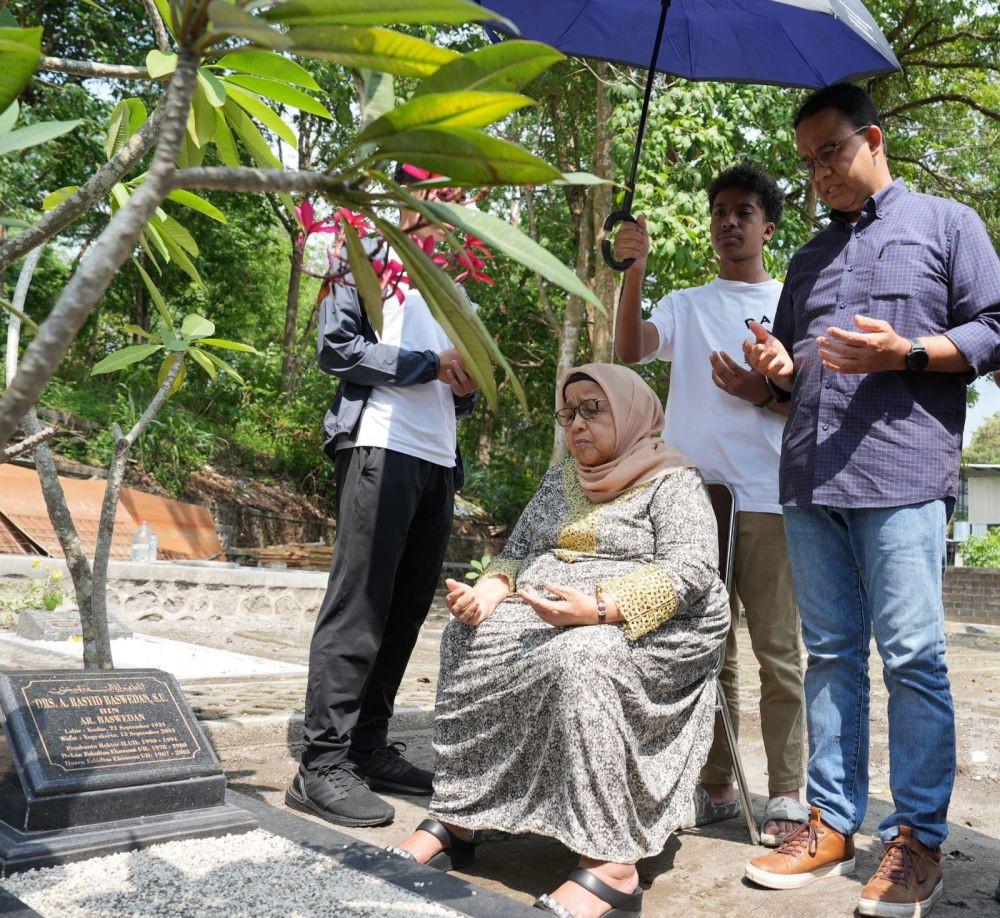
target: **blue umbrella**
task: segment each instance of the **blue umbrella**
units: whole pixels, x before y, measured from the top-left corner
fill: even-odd
[[[485,0],[484,5],[515,23],[523,38],[539,40],[571,55],[649,68],[631,171],[621,209],[608,216],[604,229],[609,232],[620,222],[630,220],[636,178],[655,71],[669,73],[693,80],[772,84],[795,87],[817,88],[844,81],[854,81],[901,69],[885,37],[860,0]],[[601,250],[607,264],[622,271],[633,262],[615,260],[609,240],[605,239]]]

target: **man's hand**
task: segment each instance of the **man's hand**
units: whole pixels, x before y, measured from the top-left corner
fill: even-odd
[[[560,598],[552,601],[541,596],[532,588],[519,590],[517,595],[529,605],[542,620],[555,627],[563,627],[599,624],[597,601],[595,595],[588,595],[572,588],[552,583],[544,583],[545,589]]]
[[[834,371],[849,374],[861,374],[904,369],[906,356],[911,346],[909,340],[897,334],[888,322],[856,314],[853,321],[861,333],[846,331],[836,327],[829,328],[826,336],[818,337],[819,355],[824,366]]]
[[[617,259],[622,261],[628,258],[635,258],[634,264],[627,270],[626,274],[644,274],[648,258],[650,244],[644,216],[639,215],[634,223],[627,221],[620,225],[614,241],[614,252]]]
[[[768,378],[777,385],[790,390],[794,369],[793,361],[783,344],[756,321],[750,321],[749,328],[755,340],[743,342],[744,354],[752,369]]]
[[[446,604],[455,618],[470,627],[475,627],[485,620],[492,614],[496,607],[510,592],[505,579],[489,577],[474,588],[467,583],[450,579],[445,581],[449,591],[446,597]]]
[[[710,353],[713,382],[722,390],[733,396],[757,405],[768,400],[771,393],[764,376],[758,372],[740,367],[725,351]]]
[[[447,348],[439,354],[439,370],[437,379],[449,385],[456,396],[466,396],[475,391],[477,387],[475,382],[456,348]]]

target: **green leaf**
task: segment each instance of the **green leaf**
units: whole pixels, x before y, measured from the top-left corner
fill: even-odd
[[[153,340],[157,337],[139,326],[134,324],[128,324],[124,326],[123,331],[133,335],[148,339]]]
[[[199,286],[203,288],[206,286],[199,273],[194,265],[184,250],[168,236],[164,236],[163,241],[169,251],[171,259]]]
[[[361,91],[361,106],[363,113],[362,129],[395,107],[394,80],[393,75],[370,70],[364,68],[360,73],[362,86]]]
[[[39,326],[32,319],[1,296],[0,297],[0,307],[20,319],[23,325],[29,328],[37,334],[39,330]]]
[[[219,369],[236,379],[241,385],[245,385],[245,381],[239,373],[226,363],[212,353],[207,351],[203,351],[204,355]]]
[[[202,83],[199,78],[192,100],[192,104],[188,112],[187,127],[188,134],[199,149],[203,149],[214,137],[216,127],[215,108],[210,101]]]
[[[380,284],[355,228],[345,221],[343,227],[352,275],[362,304],[376,331],[381,335],[383,330],[383,298]]]
[[[230,36],[239,36],[265,48],[279,49],[287,49],[293,44],[287,36],[273,29],[262,19],[252,15],[224,0],[214,0],[207,7],[212,26],[211,38]]]
[[[537,42],[516,40],[505,41],[468,52],[445,66],[418,84],[414,92],[414,97],[435,93],[465,90],[494,91],[512,91],[520,89],[558,61],[565,59],[564,55],[547,45]]]
[[[150,75],[154,79],[158,79],[168,75],[174,72],[176,68],[178,56],[174,53],[170,52],[163,52],[155,49],[148,52],[146,58],[146,67]]]
[[[562,177],[561,173],[543,160],[518,145],[467,128],[423,128],[392,135],[379,144],[379,157],[404,161],[444,175],[463,185],[543,184]]]
[[[168,356],[162,362],[158,373],[157,384],[158,389],[163,386],[172,368],[177,361],[183,361],[184,357],[184,353],[176,353]],[[167,393],[167,399],[173,396],[180,388],[183,383],[186,376],[186,365],[182,364],[173,383]]]
[[[258,165],[269,168],[284,169],[283,165],[272,152],[258,129],[240,107],[232,99],[228,99],[223,109],[227,120],[240,138],[254,160]]]
[[[188,230],[172,217],[164,213],[155,222],[151,222],[161,234],[165,238],[180,246],[183,250],[194,256],[199,255],[198,244]]]
[[[219,157],[226,166],[238,168],[241,164],[234,138],[222,109],[215,109],[216,131],[214,140]]]
[[[307,70],[298,63],[273,52],[259,49],[244,49],[226,54],[217,64],[211,65],[215,68],[235,70],[258,76],[268,77],[316,91],[321,91],[321,87]]]
[[[118,103],[111,115],[105,141],[104,148],[106,155],[109,160],[115,155],[144,122],[148,116],[147,110],[142,101],[136,98],[128,98]]]
[[[20,107],[16,99],[0,115],[0,135],[7,133],[12,131],[19,115]]]
[[[0,134],[0,155],[39,145],[63,135],[73,130],[81,123],[83,119],[68,121],[61,121],[39,122],[11,132]]]
[[[192,357],[213,381],[217,378],[217,372],[215,366],[209,358],[208,355],[197,347],[191,347],[188,352]]]
[[[133,259],[133,263],[149,293],[155,307],[166,327],[172,333],[176,332],[165,301],[160,291],[137,259]]]
[[[375,216],[374,220],[403,263],[409,277],[423,295],[432,314],[460,353],[467,367],[491,407],[496,407],[497,388],[493,373],[489,350],[475,321],[473,309],[452,279],[435,265],[423,250],[417,248],[409,237],[394,224]]]
[[[188,339],[197,339],[210,337],[215,331],[215,324],[210,320],[202,316],[195,314],[190,314],[185,316],[181,326],[181,334]]]
[[[170,0],[153,0],[153,1],[167,30],[172,36],[176,37],[173,26],[170,4]]]
[[[161,344],[143,344],[129,346],[114,352],[97,363],[91,370],[91,375],[98,375],[118,371],[125,367],[142,360],[163,348]]]
[[[362,4],[355,0],[289,0],[263,13],[266,19],[292,25],[334,25],[363,26],[405,24],[458,24],[483,21],[499,21],[516,32],[516,26],[506,18],[468,0],[368,0]]]
[[[226,83],[228,93],[231,99],[275,134],[280,137],[294,149],[298,147],[298,140],[293,130],[282,118],[259,99],[231,84],[227,78]]]
[[[54,209],[74,195],[78,190],[79,186],[64,186],[46,196],[42,204],[43,211],[49,211]]]
[[[4,111],[13,103],[29,81],[34,73],[41,55],[41,40],[43,31],[41,27],[23,28],[2,27],[0,31],[0,111]]]
[[[177,189],[167,194],[167,199],[203,214],[218,222],[225,224],[229,222],[224,213],[208,201],[193,193],[182,189]]]
[[[207,100],[213,108],[219,108],[224,105],[226,98],[226,90],[221,80],[206,68],[199,68],[197,75],[199,84],[204,93]]]
[[[347,67],[359,69],[364,68],[393,74],[398,76],[425,77],[459,56],[458,52],[436,46],[430,42],[387,29],[369,29],[329,26],[294,28],[289,33],[295,53],[301,56],[329,60]]]
[[[411,100],[388,112],[365,128],[357,138],[356,144],[375,141],[383,137],[422,127],[447,127],[478,128],[499,120],[514,111],[535,103],[529,97],[515,93],[469,92],[454,92],[428,95]]]
[[[424,205],[442,221],[483,240],[488,246],[501,252],[570,293],[580,297],[603,311],[603,304],[574,271],[562,263],[553,255],[506,221],[475,208],[431,200],[427,200]]]
[[[251,353],[256,355],[260,353],[257,349],[250,345],[225,339],[212,338],[203,338],[199,343],[200,346],[208,346],[237,351],[242,352]]]
[[[180,169],[201,167],[207,147],[199,147],[192,134],[192,113],[189,109],[189,117],[188,128],[183,137],[181,149],[178,156],[177,164]]]
[[[556,185],[595,185],[614,184],[610,181],[586,172],[568,172],[562,174],[561,178],[552,183]]]
[[[292,108],[332,120],[333,116],[324,105],[301,90],[278,81],[263,77],[236,74],[227,76],[224,82],[239,86],[279,103],[287,105]]]
[[[116,183],[112,186],[111,195],[114,203],[118,208],[123,207],[127,204],[130,197],[130,193],[127,187],[121,183]]]

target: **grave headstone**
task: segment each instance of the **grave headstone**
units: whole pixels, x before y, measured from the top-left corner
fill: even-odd
[[[64,611],[28,610],[21,611],[17,618],[16,632],[18,636],[29,640],[50,641],[63,641],[83,637],[79,613],[76,609]],[[131,638],[134,633],[117,618],[109,615],[108,626],[110,639]]]
[[[225,803],[225,778],[217,756],[205,738],[173,676],[159,670],[118,670],[110,671],[43,671],[0,674],[0,714],[4,723],[0,751],[0,875],[141,847],[167,840],[251,831],[257,821],[244,811]]]

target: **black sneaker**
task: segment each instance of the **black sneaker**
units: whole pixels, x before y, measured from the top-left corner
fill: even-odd
[[[382,826],[392,822],[395,814],[393,807],[373,793],[362,779],[355,764],[349,761],[330,766],[324,766],[312,772],[301,766],[286,792],[285,802],[289,807],[316,815],[333,824],[352,827]]]
[[[351,761],[357,765],[358,769],[372,789],[408,795],[432,795],[433,772],[420,768],[406,760],[402,753],[406,746],[404,742],[393,742],[387,746],[369,753],[360,754],[352,750],[349,754]]]

